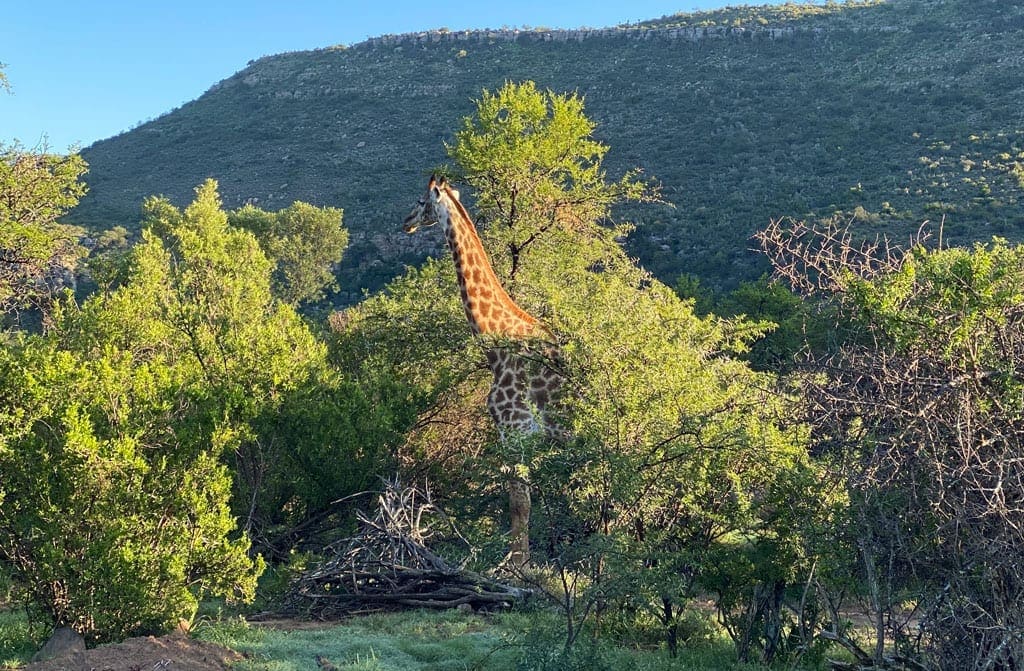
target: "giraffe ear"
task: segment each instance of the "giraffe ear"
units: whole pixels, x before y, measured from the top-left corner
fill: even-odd
[[[452,196],[453,196],[455,200],[459,200],[460,194],[459,196],[459,191],[457,190],[453,187],[449,187],[449,191]]]

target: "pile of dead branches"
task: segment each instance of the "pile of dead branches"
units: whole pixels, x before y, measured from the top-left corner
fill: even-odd
[[[328,548],[327,555],[334,554],[300,576],[292,584],[283,604],[283,615],[330,619],[351,614],[411,608],[453,608],[465,605],[474,609],[492,609],[506,607],[526,596],[527,591],[467,570],[464,565],[454,566],[427,547],[427,541],[437,533],[433,523],[442,519],[450,536],[460,538],[450,523],[431,502],[429,493],[412,487],[403,488],[390,484],[378,499],[378,507],[373,518],[359,514],[360,532]]]

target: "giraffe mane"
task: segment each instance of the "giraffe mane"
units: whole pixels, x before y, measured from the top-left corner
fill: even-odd
[[[521,313],[521,316],[527,321],[531,322],[538,335],[552,342],[558,341],[553,332],[545,324],[528,312],[524,310],[505,292],[512,306]],[[473,220],[459,198],[459,192],[443,177],[437,182],[436,186],[444,191],[454,203],[459,214],[472,225]],[[480,238],[475,226],[471,225],[468,230],[480,242]],[[492,264],[488,258],[488,266],[493,273]],[[480,243],[481,249],[484,249],[481,241]],[[505,288],[499,284],[502,290]]]

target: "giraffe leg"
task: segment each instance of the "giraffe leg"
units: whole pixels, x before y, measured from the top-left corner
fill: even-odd
[[[531,507],[531,497],[529,484],[521,478],[513,474],[508,483],[509,497],[509,509],[511,521],[510,530],[510,543],[509,560],[513,566],[522,567],[530,561],[529,522]]]
[[[493,376],[492,384],[488,399],[488,409],[501,435],[502,443],[511,460],[518,461],[514,454],[517,449],[521,451],[523,447],[520,441],[538,433],[540,427],[530,401],[526,368],[522,359],[513,352],[496,348],[488,351],[487,357]],[[520,567],[529,562],[529,525],[531,510],[530,485],[514,465],[510,470],[508,483],[510,530],[509,560],[513,566]]]

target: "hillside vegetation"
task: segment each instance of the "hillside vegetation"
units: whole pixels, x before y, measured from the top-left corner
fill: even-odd
[[[792,4],[677,15],[634,25],[566,32],[532,28],[383,36],[362,43],[263,57],[179,109],[85,149],[90,190],[70,219],[99,231],[119,225],[137,229],[143,197],[159,192],[182,206],[206,176],[218,179],[226,206],[255,205],[278,210],[296,200],[343,208],[352,240],[341,271],[340,303],[350,303],[441,246],[438,236],[405,237],[398,226],[427,171],[445,160],[445,145],[483,89],[494,90],[507,81],[532,80],[541,88],[581,93],[597,126],[595,137],[611,147],[605,163],[614,175],[636,165],[662,184],[669,206],[620,212],[641,224],[629,240],[629,251],[664,281],[688,272],[712,287],[728,288],[767,269],[764,260],[749,252],[749,236],[773,217],[824,218],[840,212],[868,233],[909,234],[924,219],[943,220],[945,240],[956,244],[997,235],[1022,238],[1021,187],[1024,183],[1024,122],[1019,102],[1024,98],[1024,4],[1005,0],[892,0],[823,5]]]

